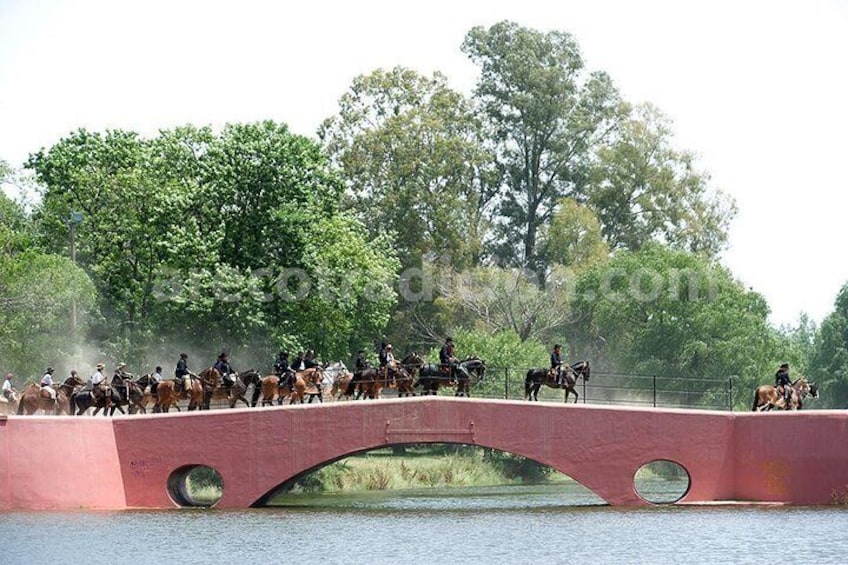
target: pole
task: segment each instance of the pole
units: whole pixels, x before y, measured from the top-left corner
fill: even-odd
[[[72,335],[75,339],[77,331],[77,309],[76,294],[72,292],[72,302],[71,323]],[[75,237],[75,228],[76,224],[71,218],[70,223],[70,251],[72,263],[76,266]]]
[[[504,399],[509,399],[509,369],[508,367],[504,367]]]
[[[653,407],[657,407],[657,388],[656,375],[653,375],[652,379],[653,383]]]
[[[72,263],[76,266],[75,232],[77,224],[81,223],[83,219],[83,213],[71,210],[68,220],[70,235],[70,251]],[[72,293],[72,299],[71,324],[72,336],[76,339],[77,329],[77,307],[76,294]]]

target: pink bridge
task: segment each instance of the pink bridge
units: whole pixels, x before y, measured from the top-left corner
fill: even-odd
[[[635,506],[648,504],[634,491],[634,471],[654,460],[673,460],[690,474],[690,488],[680,503],[727,501],[774,502],[807,505],[831,503],[834,496],[845,497],[848,486],[848,412],[814,411],[763,414],[575,405],[432,397],[411,399],[351,402],[304,406],[225,410],[197,413],[120,417],[0,417],[0,509],[157,508],[180,506],[172,483],[195,465],[210,466],[220,473],[225,487],[217,508],[237,508],[259,505],[282,484],[299,475],[354,453],[392,445],[415,443],[457,443],[481,446],[521,455],[550,466],[572,477],[612,505]]]

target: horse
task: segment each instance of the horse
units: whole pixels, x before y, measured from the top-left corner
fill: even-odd
[[[255,399],[252,404],[246,399],[245,395],[250,385],[254,386],[254,399],[257,395],[257,393],[260,389],[260,382],[261,378],[259,372],[254,369],[250,369],[237,374],[235,382],[230,389],[228,399],[230,408],[234,408],[237,401],[242,401],[248,407],[256,405]]]
[[[366,367],[353,373],[352,377],[348,383],[343,396],[352,397],[357,400],[363,396],[370,399],[375,399],[379,398],[383,383],[381,375],[378,369],[373,367]]]
[[[56,402],[52,400],[46,391],[43,391],[39,384],[31,383],[20,392],[16,414],[21,415],[32,415],[40,409],[47,413],[60,414],[70,414],[70,399],[77,387],[83,384],[82,379],[76,375],[68,377],[62,384],[54,384],[53,387],[56,392]]]
[[[471,376],[475,377],[478,382],[484,379],[485,371],[485,363],[479,357],[471,356],[459,363],[457,374],[457,388],[455,396],[461,396],[470,397]]]
[[[818,385],[814,382],[810,382],[803,376],[795,380],[791,385],[790,400],[788,405],[785,401],[783,395],[779,393],[777,387],[770,385],[761,385],[755,391],[752,407],[752,411],[769,411],[775,408],[780,408],[786,410],[802,409],[803,401],[808,395],[812,398],[818,398]]]
[[[97,415],[102,409],[104,416],[113,416],[116,410],[126,415],[123,407],[127,405],[129,414],[134,414],[142,409],[141,404],[144,395],[143,390],[137,383],[127,379],[122,385],[116,384],[104,387],[102,395],[95,395],[93,391],[77,391],[72,394],[70,401],[72,415],[82,415],[90,408],[94,408],[93,415]],[[118,391],[119,386],[126,386],[127,392],[126,398]]]
[[[341,360],[325,367],[323,372],[324,376],[323,383],[325,390],[329,390],[329,397],[334,400],[338,400],[342,394],[347,388],[354,375],[348,371],[346,366]]]
[[[582,377],[584,382],[588,382],[590,378],[590,365],[588,361],[580,361],[570,366],[566,365],[562,366],[562,376],[564,383],[561,385],[556,382],[556,369],[532,369],[528,370],[525,380],[525,400],[538,401],[538,392],[542,385],[546,385],[552,388],[560,388],[565,389],[565,401],[567,402],[570,394],[574,395],[576,404],[579,398],[579,394],[575,388],[576,382],[578,378]]]
[[[477,357],[470,357],[456,364],[452,375],[444,366],[425,362],[419,355],[410,356],[412,363],[419,365],[418,378],[413,387],[422,387],[421,394],[426,395],[439,394],[439,386],[456,386],[455,396],[469,396],[469,391],[471,387],[471,378],[472,370],[477,379],[482,379],[486,369],[485,363]]]
[[[304,397],[309,396],[308,403],[312,403],[317,396],[319,402],[323,402],[323,371],[321,367],[311,367],[302,371],[295,372],[293,380],[286,386],[281,387],[281,391],[288,390],[288,393],[282,393],[278,399],[278,403],[282,404],[284,397],[288,397],[291,405],[297,402],[304,403]]]
[[[170,379],[161,381],[158,385],[157,390],[157,401],[153,412],[163,412],[167,413],[171,405],[176,405],[179,400],[189,398],[189,403],[188,410],[200,409],[204,401],[204,390],[202,384],[196,375],[189,374],[184,376],[179,382]]]
[[[17,409],[19,401],[18,395],[14,390],[11,396],[11,400],[7,400],[4,396],[0,395],[0,415],[7,415],[17,413]]]

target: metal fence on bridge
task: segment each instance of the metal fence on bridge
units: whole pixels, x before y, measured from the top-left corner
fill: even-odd
[[[733,410],[733,377],[703,378],[678,377],[593,371],[588,382],[578,378],[574,388],[579,394],[579,403],[678,408],[691,408],[721,410]],[[512,367],[497,367],[487,366],[484,379],[472,381],[471,396],[480,398],[525,399],[524,381],[528,369]],[[565,391],[542,385],[537,396],[540,401],[565,401]],[[440,395],[453,395],[455,390],[451,387],[440,387]],[[383,395],[388,397],[394,394],[391,388],[383,388]],[[572,394],[567,401],[575,402]]]

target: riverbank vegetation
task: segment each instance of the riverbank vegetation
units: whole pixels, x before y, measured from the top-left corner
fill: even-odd
[[[24,200],[0,199],[0,367],[32,380],[47,366],[88,373],[96,363],[125,361],[138,374],[174,364],[180,351],[188,352],[194,370],[210,365],[221,350],[228,350],[236,368],[269,370],[277,351],[314,349],[320,359],[349,361],[360,347],[375,361],[375,344],[391,340],[396,352],[427,352],[431,361],[445,335],[456,336],[459,355],[477,354],[491,366],[521,370],[546,366],[552,343],[563,343],[570,361],[589,359],[595,372],[643,374],[673,379],[682,390],[695,378],[734,379],[734,390],[748,391],[772,378],[779,362],[820,382],[822,408],[848,404],[848,288],[839,293],[833,314],[819,327],[802,317],[795,327],[775,328],[768,323],[769,306],[760,294],[744,285],[719,261],[736,208],[690,151],[677,145],[671,119],[655,106],[625,100],[609,73],[587,68],[576,38],[563,31],[540,32],[509,21],[469,30],[460,48],[481,72],[472,93],[456,91],[442,73],[427,75],[410,68],[376,69],[357,76],[313,137],[294,134],[284,122],[231,123],[218,130],[190,123],[146,138],[133,131],[73,131],[50,147],[34,148],[22,171],[0,162],[0,178],[23,189]],[[734,395],[735,408],[748,408],[747,394]]]
[[[568,479],[550,468],[522,457],[474,447],[445,445],[441,446],[417,446],[404,449],[400,455],[390,449],[373,451],[366,454],[346,458],[322,468],[296,481],[291,487],[292,492],[350,492],[380,490],[390,490],[431,487],[470,486],[489,486],[509,484],[534,484]]]

